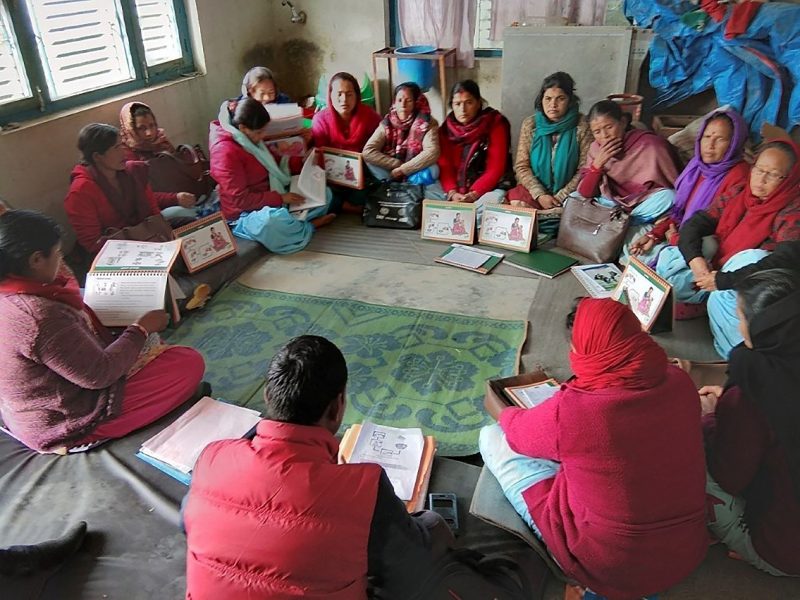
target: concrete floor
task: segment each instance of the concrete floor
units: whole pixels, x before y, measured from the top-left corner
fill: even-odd
[[[252,287],[304,294],[346,298],[381,304],[501,319],[522,319],[541,313],[541,307],[535,307],[537,293],[549,303],[555,298],[566,301],[573,297],[574,286],[568,273],[553,280],[508,276],[495,273],[485,276],[441,265],[424,265],[335,254],[305,251],[289,256],[269,256],[254,265],[240,278],[241,282]],[[776,578],[760,572],[746,564],[727,558],[724,546],[712,546],[703,564],[681,584],[661,594],[663,600],[706,600],[710,599],[747,600],[800,599],[800,579]],[[547,349],[536,349],[537,357],[545,357],[555,376],[562,376],[566,371],[566,355],[554,356],[567,343],[550,345],[563,327],[563,315],[557,312],[551,319],[540,317],[530,326],[528,350],[540,340],[549,342]],[[560,600],[564,593],[563,585],[551,578],[544,595],[545,600]],[[552,286],[565,286],[565,293],[554,293]],[[324,249],[324,244],[316,243],[315,250]],[[532,367],[528,360],[523,359],[526,367]],[[670,340],[669,346],[675,346],[676,340]],[[387,237],[394,232],[384,231]]]

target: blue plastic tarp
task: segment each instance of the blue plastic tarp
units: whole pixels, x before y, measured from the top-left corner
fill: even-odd
[[[626,0],[624,7],[625,15],[639,26],[652,28],[656,34],[650,49],[650,82],[659,93],[655,101],[655,106],[669,106],[698,93],[713,88],[720,104],[729,104],[742,113],[756,138],[764,123],[776,124],[787,129],[800,125],[800,86],[795,85],[800,79],[800,5],[784,3],[769,3],[762,5],[745,32],[732,40],[725,40],[724,32],[731,10],[721,23],[709,19],[700,31],[681,22],[681,15],[697,9],[697,5],[681,0]]]

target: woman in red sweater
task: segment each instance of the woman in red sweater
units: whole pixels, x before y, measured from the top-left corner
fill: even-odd
[[[502,203],[506,191],[499,188],[501,180],[509,170],[511,163],[509,150],[510,142],[510,123],[501,113],[490,107],[484,107],[479,85],[470,79],[456,83],[450,94],[451,110],[439,130],[440,144],[439,168],[441,189],[436,191],[437,195],[450,201],[476,203],[480,218],[482,205]]]
[[[105,242],[108,230],[118,229],[139,224],[148,217],[160,214],[160,207],[148,181],[148,168],[146,163],[126,160],[127,150],[116,128],[110,125],[95,123],[81,129],[78,139],[78,146],[84,160],[72,170],[70,187],[65,202],[65,210],[69,221],[76,233],[79,244],[91,254],[97,253]]]
[[[795,271],[774,269],[753,274],[737,285],[739,324],[744,341],[730,352],[728,379],[725,388],[709,387],[700,390],[704,401],[708,477],[707,492],[711,498],[710,530],[731,550],[733,555],[770,574],[800,576],[800,405],[796,400],[800,382],[800,278]]]
[[[312,123],[313,144],[318,148],[327,147],[361,153],[367,142],[381,122],[381,117],[373,108],[362,103],[360,87],[354,76],[345,72],[339,72],[332,77],[328,85],[327,107],[315,114]],[[362,190],[355,190],[340,186],[332,186],[333,196],[332,211],[361,214],[368,195]]]
[[[499,424],[482,429],[479,445],[486,465],[495,475],[512,505],[545,544],[566,575],[608,598],[630,599],[657,593],[679,582],[702,562],[708,545],[705,524],[705,479],[698,393],[687,374],[668,364],[665,352],[645,333],[629,308],[610,299],[581,299],[574,316],[570,362],[575,376],[552,397],[532,409],[506,408],[500,413]]]
[[[259,242],[272,252],[284,254],[302,250],[310,240],[315,228],[330,222],[334,215],[326,215],[327,205],[310,209],[305,219],[297,219],[287,208],[305,201],[303,196],[289,191],[292,173],[300,173],[303,159],[297,157],[276,159],[262,141],[270,118],[264,106],[253,98],[247,98],[222,102],[218,118],[210,124],[210,142],[211,176],[217,182],[221,212],[233,225],[232,232],[239,237]]]

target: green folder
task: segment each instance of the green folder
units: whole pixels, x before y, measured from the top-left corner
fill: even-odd
[[[534,274],[549,278],[553,278],[562,273],[578,262],[578,260],[574,258],[554,252],[546,250],[534,250],[529,253],[514,253],[506,256],[505,263],[509,265]]]

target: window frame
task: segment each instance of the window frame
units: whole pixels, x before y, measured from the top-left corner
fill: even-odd
[[[391,47],[397,47],[400,43],[402,38],[400,30],[398,12],[398,2],[401,0],[388,0],[389,6],[389,32],[390,38],[389,42]],[[474,49],[474,54],[475,58],[502,58],[503,54],[503,50],[498,48],[496,49]]]
[[[25,98],[0,106],[0,124],[20,123],[100,101],[112,97],[178,79],[187,74],[195,72],[195,66],[191,43],[188,19],[183,0],[171,0],[174,8],[182,57],[178,59],[150,67],[146,66],[144,45],[136,11],[135,0],[119,0],[129,43],[128,49],[133,64],[134,76],[132,80],[85,92],[57,100],[50,99],[43,65],[39,55],[32,23],[25,0],[0,0],[6,9],[19,47],[20,57],[25,69],[32,94],[32,98]]]

